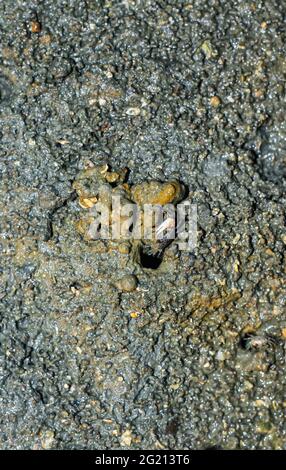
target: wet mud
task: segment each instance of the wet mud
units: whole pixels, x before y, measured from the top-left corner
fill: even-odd
[[[286,338],[285,289],[285,75],[285,3],[277,0],[255,1],[234,0],[182,1],[25,0],[20,2],[2,0],[0,7],[0,339],[0,448],[5,449],[286,449],[285,412],[285,344]],[[156,267],[143,250],[140,263],[132,256],[132,243],[87,239],[77,225],[97,196],[77,186],[82,172],[107,163],[118,176],[110,174],[108,185],[121,181],[120,169],[127,168],[130,188],[155,182],[182,181],[188,190],[187,198],[198,207],[198,246],[194,252],[178,250],[172,242]]]

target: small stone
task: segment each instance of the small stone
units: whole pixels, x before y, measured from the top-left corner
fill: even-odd
[[[113,422],[113,420],[111,419],[103,419],[103,422],[107,424],[112,424]]]
[[[44,449],[49,449],[52,447],[54,439],[54,432],[50,430],[46,430],[42,435],[41,442],[43,450]]]
[[[180,384],[178,383],[173,383],[175,384],[171,384],[170,387],[172,390],[176,390],[180,388]]]
[[[236,259],[233,264],[233,268],[234,272],[237,272],[235,273],[239,272],[239,268],[240,264],[239,260]]]
[[[132,441],[132,437],[131,432],[130,430],[126,430],[121,436],[120,440],[121,446],[128,447],[130,447]]]
[[[92,208],[97,201],[97,199],[96,197],[93,197],[89,198],[79,198],[79,204],[82,208],[89,209],[87,208]]]
[[[119,180],[120,175],[116,172],[106,172],[105,177],[108,183],[113,183]]]
[[[211,365],[210,362],[207,361],[207,362],[203,364],[203,367],[207,369],[210,368]]]
[[[241,236],[239,233],[237,234],[236,235],[232,241],[232,242],[235,246],[239,241],[241,237]]]
[[[216,355],[216,359],[219,361],[223,361],[225,360],[225,356],[223,352],[224,351],[219,350]]]
[[[256,98],[260,98],[264,96],[264,91],[261,89],[255,89],[254,92],[254,94]]]
[[[254,401],[254,406],[259,408],[264,407],[268,407],[269,405],[269,403],[267,401],[259,399],[258,399]]]
[[[268,247],[265,251],[266,254],[270,256],[274,256],[276,254],[269,248]]]
[[[137,288],[138,282],[137,276],[129,274],[124,276],[115,283],[117,284],[115,284],[118,289],[119,290],[125,292],[130,292],[134,291]]]
[[[210,102],[211,106],[216,107],[218,107],[221,103],[221,101],[219,97],[217,96],[213,96],[212,98],[211,96]]]
[[[70,289],[73,294],[77,297],[80,295],[80,291],[73,286],[70,288]]]
[[[61,139],[57,140],[57,143],[61,145],[64,145],[69,144],[69,141],[65,139]]]
[[[245,389],[249,391],[250,390],[252,390],[254,386],[253,385],[251,382],[246,380],[245,383]]]
[[[130,317],[135,319],[139,317],[139,313],[137,312],[131,312],[130,315]]]
[[[140,115],[141,110],[139,109],[141,108],[135,107],[131,107],[126,110],[126,114],[130,116],[136,116]]]
[[[31,24],[30,29],[32,33],[37,33],[41,32],[41,26],[40,22],[36,21],[32,21]]]
[[[161,450],[165,449],[165,447],[158,439],[155,443],[155,448]]]
[[[214,55],[215,55],[211,44],[210,41],[204,41],[202,45],[201,44],[201,48],[203,52],[207,59],[209,59]]]
[[[100,98],[99,97],[98,102],[100,106],[105,106],[107,102],[106,99],[102,98]]]

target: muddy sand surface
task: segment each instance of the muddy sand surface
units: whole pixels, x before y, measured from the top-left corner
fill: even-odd
[[[0,448],[6,449],[204,449],[212,447],[227,449],[286,449],[285,411],[285,352],[286,330],[285,299],[285,243],[286,107],[285,98],[286,54],[285,1],[272,0],[260,1],[231,0],[196,1],[2,0],[0,7],[0,350]],[[188,189],[187,199],[198,206],[198,243],[196,252],[179,251],[175,241],[166,248],[160,264],[155,269],[133,258],[131,245],[103,240],[88,240],[81,225],[88,201],[81,204],[74,185],[82,171],[107,164],[114,173],[128,167],[128,186],[152,181],[181,181]]]

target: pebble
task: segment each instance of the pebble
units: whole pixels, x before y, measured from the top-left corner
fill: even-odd
[[[126,430],[121,436],[120,441],[121,446],[128,447],[131,445],[132,441],[132,435],[130,430]]]
[[[30,28],[32,33],[37,33],[41,32],[41,24],[37,21],[33,21],[31,22],[31,26]]]
[[[80,197],[82,198],[79,198],[79,204],[82,208],[89,209],[87,208],[92,208],[97,201],[97,197],[84,198]]]
[[[219,97],[217,96],[213,96],[212,98],[211,96],[210,102],[211,106],[216,107],[218,107],[221,103],[221,101]]]
[[[117,284],[115,284],[118,289],[119,290],[123,292],[130,292],[134,291],[137,288],[138,282],[137,276],[129,274],[124,276],[115,283]]]
[[[129,108],[126,110],[126,114],[130,116],[137,116],[139,115],[141,111],[140,112],[140,108],[135,107],[133,108]]]
[[[46,450],[51,448],[54,442],[54,432],[51,430],[47,430],[42,434],[41,445],[42,443],[42,448]]]

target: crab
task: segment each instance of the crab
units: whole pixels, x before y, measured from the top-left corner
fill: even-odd
[[[77,225],[78,230],[87,241],[97,239],[97,234],[92,230],[94,217],[91,210],[98,201],[110,210],[112,206],[112,196],[120,196],[121,209],[127,204],[136,205],[137,209],[137,218],[132,225],[139,223],[139,236],[133,239],[127,231],[119,234],[120,242],[128,241],[132,244],[131,255],[134,262],[152,268],[152,264],[159,266],[166,248],[172,243],[178,232],[178,227],[176,227],[175,212],[174,206],[186,196],[186,188],[180,181],[172,180],[163,182],[154,180],[144,182],[130,186],[126,181],[128,171],[126,168],[117,172],[111,171],[107,164],[90,168],[80,173],[73,186],[79,198],[79,206],[90,211],[81,218]],[[173,206],[173,215],[165,215],[157,226],[152,218],[148,234],[146,230],[146,221],[144,217],[144,209],[148,206],[159,210],[162,214],[169,204]],[[120,222],[121,226],[131,218],[127,215],[122,215],[122,210],[112,216],[112,223]]]
[[[264,350],[269,348],[270,347],[275,345],[276,341],[273,337],[266,333],[265,334],[261,333],[262,334],[254,333],[248,333],[243,339],[244,346],[246,350]]]

